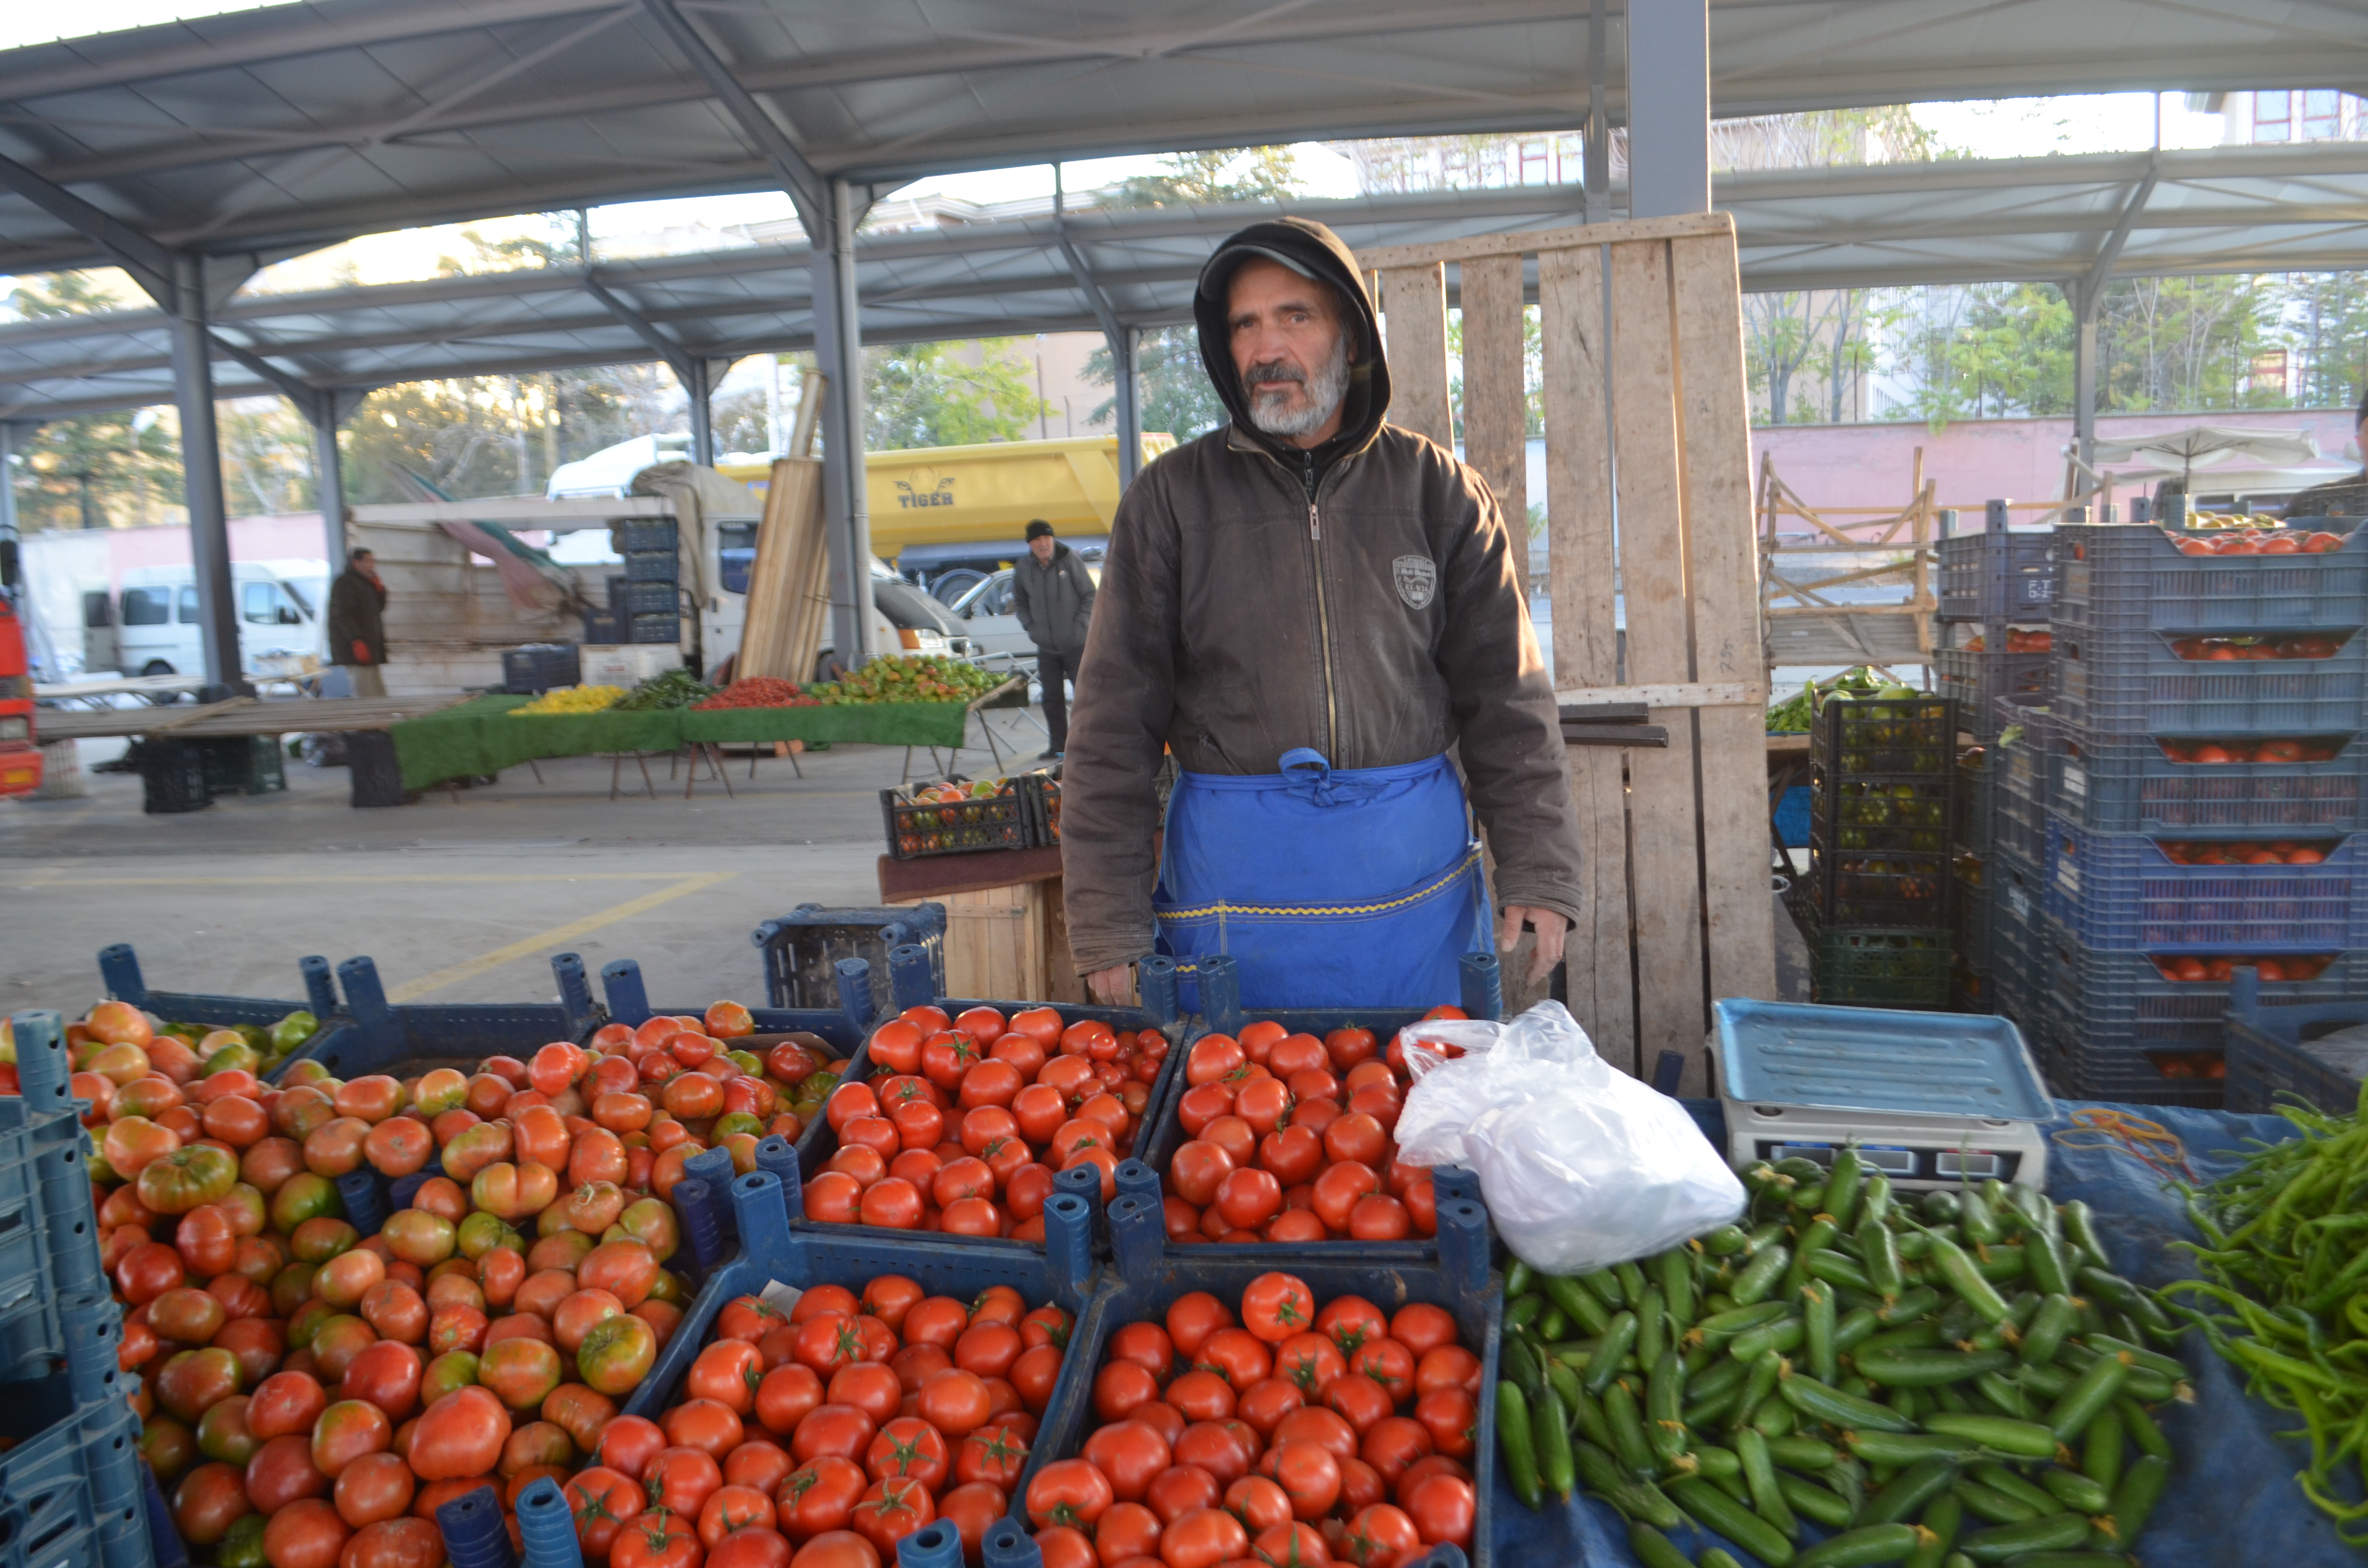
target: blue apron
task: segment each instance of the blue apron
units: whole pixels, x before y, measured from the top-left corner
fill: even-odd
[[[1168,801],[1159,874],[1154,892],[1158,949],[1186,966],[1201,954],[1229,953],[1237,963],[1242,1003],[1250,1009],[1429,1007],[1461,1000],[1460,961],[1464,953],[1489,950],[1492,919],[1481,859],[1458,776],[1445,756],[1382,769],[1334,770],[1318,752],[1302,747],[1283,754],[1280,774],[1236,776],[1181,772]]]

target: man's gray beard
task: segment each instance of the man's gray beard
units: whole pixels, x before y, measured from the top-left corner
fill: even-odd
[[[1337,335],[1332,355],[1305,385],[1304,401],[1296,412],[1267,406],[1258,395],[1262,383],[1248,386],[1251,423],[1263,433],[1289,437],[1303,436],[1321,427],[1344,402],[1349,374],[1345,329]]]

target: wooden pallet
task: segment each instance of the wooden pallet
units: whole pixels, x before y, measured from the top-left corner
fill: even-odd
[[[1444,267],[1459,267],[1468,454],[1493,486],[1520,471],[1522,308],[1532,285],[1541,312],[1555,683],[1563,704],[1645,701],[1667,748],[1572,745],[1565,757],[1585,848],[1580,921],[1569,949],[1568,1005],[1609,1062],[1647,1075],[1664,1050],[1686,1056],[1685,1092],[1704,1093],[1704,1044],[1713,998],[1775,995],[1763,731],[1765,697],[1736,250],[1731,218],[1705,213],[1366,251],[1387,314],[1395,421],[1449,443]],[[1614,583],[1625,592],[1626,669],[1618,667]],[[1505,506],[1510,519],[1525,515],[1523,495]]]

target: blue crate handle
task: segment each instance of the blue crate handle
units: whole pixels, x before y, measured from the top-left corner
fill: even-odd
[[[726,1249],[737,1237],[734,1215],[724,1199],[735,1171],[733,1156],[729,1148],[719,1146],[702,1151],[686,1159],[684,1167],[686,1175],[704,1182],[709,1189],[711,1211],[714,1216],[721,1239]]]
[[[1089,1229],[1097,1247],[1107,1240],[1102,1213],[1100,1172],[1098,1167],[1090,1164],[1081,1164],[1057,1173],[1054,1181],[1056,1191],[1074,1194],[1083,1201],[1087,1210]]]
[[[337,976],[347,1000],[347,1009],[355,1021],[355,1028],[366,1049],[392,1052],[400,1051],[403,1028],[388,999],[374,961],[366,955],[347,960],[337,966]]]
[[[1486,1290],[1490,1262],[1489,1232],[1486,1207],[1472,1199],[1456,1199],[1437,1203],[1436,1227],[1441,1275],[1454,1288],[1466,1295],[1476,1296]]]
[[[936,1000],[936,979],[928,949],[920,944],[906,942],[891,948],[888,956],[892,996],[894,1006],[900,1010],[928,1005]]]
[[[122,1334],[122,1310],[104,1289],[70,1295],[63,1302],[60,1319],[65,1334],[70,1386],[78,1407],[122,1398],[125,1392],[117,1360]]]
[[[526,1568],[583,1568],[584,1560],[569,1502],[557,1482],[545,1475],[533,1482],[520,1494],[516,1509],[523,1545]]]
[[[1196,960],[1200,1011],[1208,1027],[1217,1032],[1237,1036],[1244,1023],[1237,964],[1230,954],[1209,954]]]
[[[1468,1559],[1462,1549],[1451,1542],[1444,1542],[1434,1546],[1419,1557],[1406,1564],[1404,1568],[1469,1568]]]
[[[961,1535],[951,1521],[941,1518],[899,1540],[895,1558],[898,1568],[963,1568],[964,1558]]]
[[[785,1267],[794,1245],[780,1181],[771,1172],[760,1169],[734,1178],[731,1190],[735,1221],[742,1241],[744,1257]]]
[[[1163,1205],[1156,1193],[1147,1197],[1138,1192],[1121,1192],[1110,1207],[1109,1219],[1114,1264],[1121,1278],[1127,1280],[1148,1279],[1161,1267],[1165,1245]]]
[[[725,1247],[712,1190],[707,1182],[696,1177],[685,1177],[674,1187],[671,1201],[678,1218],[683,1241],[695,1267],[703,1273],[713,1268],[723,1258]]]
[[[488,1484],[438,1506],[435,1515],[445,1543],[447,1558],[452,1568],[517,1568],[496,1490]]]
[[[1177,960],[1170,956],[1155,954],[1138,960],[1137,981],[1143,1006],[1155,1023],[1163,1027],[1175,1022],[1180,1014]]]
[[[2256,966],[2246,963],[2232,970],[2227,1009],[2228,1015],[2247,1024],[2257,1024],[2255,1016],[2260,1010],[2260,974]]]
[[[1094,1210],[1074,1192],[1057,1192],[1047,1199],[1042,1210],[1047,1263],[1051,1291],[1055,1301],[1073,1314],[1081,1314],[1087,1299],[1093,1267]]]
[[[644,983],[637,962],[628,958],[609,961],[600,971],[609,1016],[614,1020],[636,1028],[653,1016]]]
[[[1042,1554],[1028,1529],[1016,1520],[1007,1517],[997,1520],[987,1528],[982,1542],[983,1568],[1042,1568]]]
[[[583,1035],[598,1022],[598,1008],[585,965],[580,954],[570,952],[554,955],[550,962],[559,984],[561,1005],[567,1017],[571,1037]]]
[[[1489,951],[1463,954],[1459,961],[1463,1009],[1473,1018],[1492,1021],[1501,1019],[1504,1011],[1501,981],[1501,967],[1497,956]]]
[[[103,949],[98,955],[100,971],[109,997],[145,1008],[147,990],[134,949],[130,944],[117,943]]]
[[[834,965],[834,976],[842,1009],[860,1030],[868,1030],[877,1016],[877,1008],[871,986],[869,960],[860,958],[839,959]]]
[[[1130,1157],[1118,1165],[1115,1174],[1116,1187],[1119,1195],[1132,1194],[1144,1197],[1156,1205],[1160,1202],[1162,1195],[1158,1173],[1143,1160]]]
[[[325,1019],[339,1010],[332,967],[324,955],[309,955],[300,960],[300,971],[302,977],[311,1010],[316,1017]]]
[[[335,1184],[344,1208],[346,1219],[364,1235],[375,1235],[382,1226],[387,1216],[386,1197],[377,1172],[366,1166],[336,1177]]]
[[[803,1217],[802,1174],[795,1145],[788,1139],[779,1134],[769,1134],[757,1142],[755,1157],[757,1170],[772,1175],[780,1185],[783,1208],[788,1218],[793,1220]]]
[[[57,1012],[46,1010],[30,1010],[12,1015],[11,1027],[17,1045],[19,1094],[28,1113],[44,1114],[67,1111],[75,1108],[70,1090],[70,1057],[63,1045],[63,1021]],[[85,1209],[88,1207],[88,1194],[79,1194]]]

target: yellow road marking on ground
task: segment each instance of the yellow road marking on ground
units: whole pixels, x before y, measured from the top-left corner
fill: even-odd
[[[709,872],[685,878],[667,887],[522,939],[455,966],[422,977],[388,992],[390,1001],[407,1004],[513,961],[544,952],[584,935],[732,879],[735,872]]]

